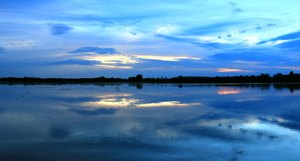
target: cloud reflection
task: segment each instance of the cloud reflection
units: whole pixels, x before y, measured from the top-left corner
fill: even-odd
[[[94,114],[99,112],[103,114],[103,110],[109,110],[109,113],[105,112],[105,114],[114,114],[115,112],[116,110],[126,108],[153,108],[174,107],[186,107],[203,105],[199,102],[183,103],[183,102],[176,100],[175,100],[144,102],[140,99],[136,98],[133,94],[128,93],[125,93],[121,94],[105,94],[97,96],[97,100],[92,99],[92,100],[80,103],[78,108],[77,106],[76,111],[80,110],[80,113],[88,114],[90,113]],[[114,112],[111,112],[112,109]],[[74,109],[71,110],[74,111]]]
[[[178,101],[164,101],[166,102],[162,102],[148,103],[141,103],[136,105],[136,107],[142,108],[146,108],[161,107],[185,107],[194,106],[201,105],[201,103],[182,103]]]
[[[217,92],[218,95],[225,95],[240,94],[241,92],[241,90],[235,89],[221,88],[223,89],[219,89]]]
[[[97,107],[104,108],[121,108],[132,107],[139,101],[135,99],[123,98],[117,99],[119,98],[110,98],[108,99],[103,99],[99,101],[92,102],[88,102],[82,103],[83,106],[94,107],[99,108]]]

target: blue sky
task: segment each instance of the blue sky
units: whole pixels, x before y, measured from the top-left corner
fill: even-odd
[[[224,0],[153,0],[149,1],[143,0],[133,0],[129,1],[121,0],[41,0],[0,0],[0,77],[13,76],[64,77],[94,77],[98,76],[115,77],[127,77],[141,73],[147,77],[156,77],[165,76],[169,77],[181,75],[232,75],[286,72],[292,70],[296,72],[300,71],[300,13],[298,0],[253,0],[249,1],[235,0],[228,1]]]

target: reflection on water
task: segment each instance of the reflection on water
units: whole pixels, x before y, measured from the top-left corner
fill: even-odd
[[[105,94],[98,96],[99,100],[96,101],[86,102],[81,103],[82,106],[86,106],[90,109],[94,109],[111,108],[142,108],[161,107],[184,107],[200,105],[200,103],[182,103],[179,101],[168,101],[158,102],[142,103],[141,100],[137,99],[134,98],[133,94]]]
[[[174,160],[241,161],[263,161],[267,160],[278,161],[286,160],[293,161],[300,161],[299,149],[300,145],[300,115],[299,100],[300,92],[296,90],[291,91],[287,88],[271,86],[223,85],[210,86],[194,85],[178,85],[145,84],[136,86],[131,84],[119,84],[117,85],[69,85],[53,86],[49,85],[29,86],[12,86],[0,85],[0,160],[52,160],[59,161],[70,160],[74,161],[79,160],[97,161],[103,160]]]
[[[223,88],[221,88],[216,92],[220,95],[226,95],[233,94],[237,94],[241,93],[241,90],[237,89]]]

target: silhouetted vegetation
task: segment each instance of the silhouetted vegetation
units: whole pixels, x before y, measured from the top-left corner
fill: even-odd
[[[185,83],[277,83],[278,87],[283,86],[279,84],[292,83],[300,83],[300,74],[295,74],[292,70],[289,74],[285,74],[279,73],[272,76],[268,74],[264,74],[247,76],[242,75],[240,76],[226,76],[220,77],[218,76],[214,77],[192,76],[181,76],[170,78],[162,78],[164,77],[156,78],[144,78],[140,73],[134,77],[129,77],[128,79],[118,78],[112,78],[114,77],[108,78],[104,77],[92,78],[40,78],[28,77],[18,78],[12,77],[4,78],[0,78],[0,83],[5,84],[20,84],[18,83],[27,84],[45,84],[43,83],[52,84],[72,84],[105,83],[178,83],[176,84]],[[139,85],[139,88],[143,87]]]

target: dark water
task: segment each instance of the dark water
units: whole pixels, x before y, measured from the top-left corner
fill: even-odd
[[[160,160],[167,161],[187,160],[196,161],[300,161],[300,91],[291,91],[287,89],[276,89],[272,87],[234,87],[187,85],[182,86],[149,84],[137,85],[119,84],[121,85],[60,85],[56,86],[46,85],[25,86],[21,85],[9,86],[0,84],[0,161],[110,161],[114,160],[123,161],[131,160],[136,161]]]

